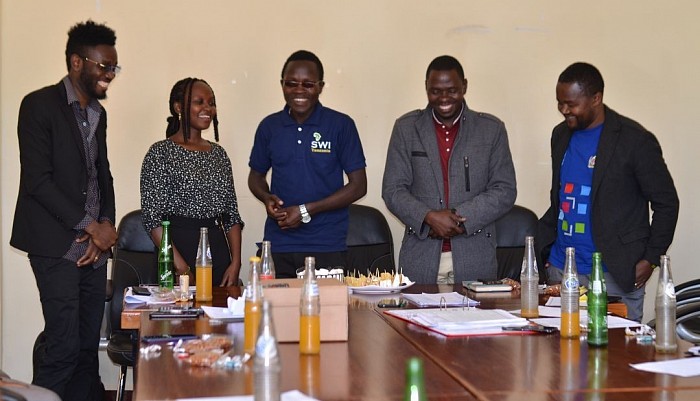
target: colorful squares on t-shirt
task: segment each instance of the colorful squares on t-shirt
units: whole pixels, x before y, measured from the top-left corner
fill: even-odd
[[[567,201],[563,201],[561,205],[561,210],[565,213],[569,213],[571,209],[571,203]]]
[[[569,228],[569,226],[568,221],[564,220],[562,220],[561,229],[563,232],[567,232]]]
[[[580,215],[585,215],[587,212],[587,204],[583,203],[579,203],[577,209],[577,213]]]
[[[574,184],[572,183],[566,183],[564,186],[564,192],[565,194],[569,194],[573,193],[574,188]]]
[[[582,234],[585,233],[585,224],[583,223],[575,223],[574,228],[574,232],[578,234]]]
[[[590,196],[591,188],[590,186],[582,185],[580,191],[580,195],[583,196]]]

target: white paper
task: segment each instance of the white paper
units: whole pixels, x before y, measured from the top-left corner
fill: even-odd
[[[208,397],[186,398],[177,399],[177,401],[252,401],[255,397],[252,395],[246,395],[242,396],[235,396],[213,397]],[[297,390],[291,390],[293,391],[288,391],[281,394],[281,401],[319,401],[316,399],[308,396],[301,392]]]
[[[503,310],[495,309],[464,308],[432,309],[414,309],[390,310],[383,312],[389,314],[446,335],[496,334],[502,332],[501,326],[515,326],[527,324],[528,320],[513,315]]]
[[[152,304],[168,304],[175,303],[175,299],[169,300],[164,300],[166,301],[156,299],[152,296],[146,296],[133,294],[132,288],[128,287],[125,293],[124,298],[124,302],[128,304],[141,304],[145,303]]]
[[[611,329],[633,327],[640,327],[641,323],[616,316],[608,315],[608,328]],[[531,321],[544,326],[553,326],[560,329],[561,317],[544,317],[542,318],[538,318],[530,319]],[[585,310],[581,310],[580,313],[580,324],[587,325],[588,316]]]
[[[479,304],[479,302],[471,299],[463,295],[456,292],[452,292],[448,293],[438,293],[406,294],[402,294],[402,297],[408,301],[413,303],[421,307],[437,307],[444,306],[448,307],[453,306],[475,306]]]
[[[662,361],[654,362],[649,362],[634,364],[630,364],[630,366],[636,369],[653,373],[669,374],[684,377],[700,376],[700,358],[696,357],[689,357],[691,358],[686,358]]]

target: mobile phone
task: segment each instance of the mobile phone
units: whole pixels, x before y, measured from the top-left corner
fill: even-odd
[[[548,334],[557,332],[559,330],[555,327],[551,326],[536,325],[532,325],[528,324],[529,325],[517,326],[503,326],[502,329],[504,331],[510,331],[529,332],[544,333]]]
[[[162,343],[175,342],[182,339],[183,340],[195,339],[199,337],[193,334],[192,334],[164,334],[160,335],[151,335],[142,337],[143,342],[148,343]]]
[[[477,279],[477,281],[481,283],[487,285],[503,284],[503,281],[495,278],[490,278],[486,279],[482,278]]]
[[[148,288],[139,286],[133,286],[132,289],[132,293],[135,295],[150,296],[151,294],[150,290]]]
[[[388,299],[384,299],[380,300],[377,304],[377,307],[382,308],[401,308],[405,306],[406,305],[406,301],[402,299],[396,299],[386,298]]]

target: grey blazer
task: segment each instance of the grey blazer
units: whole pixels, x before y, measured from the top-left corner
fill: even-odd
[[[399,257],[399,265],[410,279],[419,283],[436,283],[442,244],[442,240],[427,237],[430,229],[423,221],[429,210],[454,208],[459,215],[466,217],[465,228],[467,233],[451,238],[455,282],[484,277],[495,277],[497,269],[495,227],[494,221],[511,209],[516,199],[516,178],[504,123],[494,116],[469,110],[465,105],[465,110],[449,162],[449,204],[445,204],[443,182],[439,153],[431,109],[413,111],[401,117],[395,122],[387,154],[382,190],[382,196],[389,210],[406,225]]]

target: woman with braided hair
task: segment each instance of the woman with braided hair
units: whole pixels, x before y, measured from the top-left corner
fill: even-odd
[[[213,269],[213,285],[238,285],[241,262],[241,232],[244,224],[239,214],[230,159],[222,147],[203,138],[202,131],[207,130],[213,121],[215,140],[219,140],[216,103],[213,91],[205,81],[197,78],[186,78],[177,82],[171,90],[169,105],[171,115],[167,120],[166,139],[153,144],[146,155],[142,165],[140,182],[143,223],[156,245],[160,244],[162,232],[161,221],[170,220],[176,274],[190,274],[195,263],[200,227],[208,227]]]

